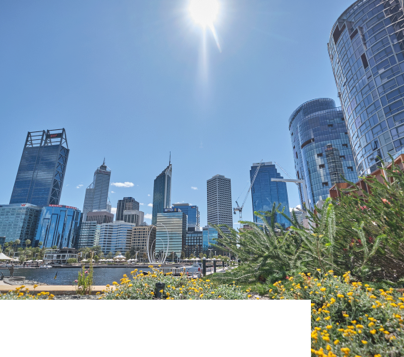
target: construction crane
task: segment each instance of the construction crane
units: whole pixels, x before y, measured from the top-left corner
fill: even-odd
[[[242,219],[242,211],[246,201],[249,193],[251,190],[257,176],[261,166],[262,166],[263,160],[261,160],[258,167],[255,172],[255,173],[251,182],[251,184],[248,190],[244,200],[241,206],[240,207],[237,201],[235,201],[237,206],[237,207],[234,208],[234,214],[236,214],[236,212],[239,212],[239,221],[243,220]]]

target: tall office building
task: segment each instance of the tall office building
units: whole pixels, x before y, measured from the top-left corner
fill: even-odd
[[[69,206],[55,205],[51,205],[42,208],[35,239],[33,246],[38,247],[40,242],[42,243],[42,247],[46,248],[50,248],[55,245],[59,248],[75,248],[78,242],[79,231],[81,220],[81,213],[79,209]]]
[[[143,222],[144,224],[144,212],[137,210],[125,210],[123,213],[123,221],[129,223],[133,223],[137,225],[135,226],[140,226]]]
[[[101,226],[99,223],[98,225],[96,221],[88,221],[86,222],[82,222],[80,227],[80,231],[78,239],[77,249],[81,249],[82,248],[98,246],[99,244],[100,232]]]
[[[222,175],[216,175],[207,181],[207,208],[208,224],[225,224],[232,228],[233,226],[232,206],[231,189],[231,180]]]
[[[101,246],[102,252],[106,255],[111,252],[112,254],[116,254],[118,251],[124,254],[129,250],[130,250],[132,233],[132,228],[137,226],[135,224],[123,222],[124,221],[115,221],[111,223],[102,224],[100,228],[100,236],[99,245]]]
[[[254,212],[267,212],[272,210],[274,203],[277,207],[280,204],[279,210],[284,210],[284,212],[289,218],[289,204],[288,200],[287,187],[285,182],[273,182],[271,178],[283,178],[277,171],[275,165],[270,162],[266,162],[264,163],[257,163],[252,165],[250,172],[250,177],[251,183],[254,177],[256,177],[251,189],[252,204],[253,210],[253,218],[255,223],[262,224],[262,219],[255,215]],[[290,226],[290,222],[283,216],[277,213],[276,216],[276,222],[286,228]],[[257,169],[258,171],[256,176]]]
[[[166,169],[158,176],[156,178],[154,182],[153,200],[152,223],[154,226],[157,222],[157,213],[163,213],[165,208],[170,208],[171,204],[171,188],[172,170],[172,166],[171,161]]]
[[[200,230],[200,213],[198,207],[199,206],[193,205],[192,206],[187,203],[176,203],[178,204],[173,204],[173,207],[179,209],[187,215],[188,219],[188,229],[189,231],[193,231]]]
[[[39,206],[46,206],[50,204],[54,204],[59,205],[69,153],[65,129],[57,129],[55,130],[47,130],[32,132],[28,132],[14,186],[10,201],[10,204],[15,204],[28,203]]]
[[[325,200],[329,195],[329,190],[336,182],[344,182],[344,178],[353,182],[357,182],[357,175],[351,147],[342,110],[336,106],[334,100],[322,98],[309,101],[299,106],[292,114],[289,120],[289,127],[292,143],[296,175],[298,179],[305,180],[308,200],[307,207],[313,208],[316,203],[321,199]],[[303,186],[299,184],[299,190],[302,207],[304,202]]]
[[[115,219],[117,221],[122,221],[123,219],[123,212],[126,210],[135,210],[139,211],[139,202],[138,202],[132,197],[125,197],[121,200],[118,200],[117,209]]]
[[[35,235],[38,225],[39,219],[41,212],[41,207],[30,204],[12,204],[8,205],[0,205],[0,236],[5,237],[5,242],[12,242],[16,240],[20,240],[20,245],[24,248],[26,240],[31,240],[31,245],[34,243]]]
[[[90,185],[86,190],[84,203],[83,210],[83,220],[85,221],[88,212],[99,210],[105,210],[109,212],[111,211],[111,209],[108,198],[109,188],[110,183],[111,171],[105,164],[105,158],[103,164],[95,170],[93,181]]]
[[[212,249],[212,250],[216,251],[219,250],[211,245],[213,244],[217,244],[218,235],[218,231],[212,227],[208,226],[204,226],[206,227],[203,227],[203,249],[206,250]]]
[[[186,242],[187,222],[187,217],[185,213],[176,208],[170,208],[166,209],[165,208],[163,213],[157,213],[156,239],[155,250],[156,254],[159,254],[167,252],[169,257],[174,253],[174,257],[180,258]]]
[[[402,26],[404,15],[401,1],[395,0],[360,0],[351,5],[338,19],[332,28],[328,46],[329,55],[344,114],[346,119],[356,167],[359,176],[369,174],[381,166],[380,158],[386,161],[390,160],[389,154],[394,156],[404,148],[404,34]]]

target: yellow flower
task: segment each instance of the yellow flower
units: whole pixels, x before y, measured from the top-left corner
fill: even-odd
[[[374,329],[369,332],[372,334],[376,334],[377,331]]]
[[[332,329],[332,325],[327,325],[326,329],[327,328],[328,329]]]
[[[35,289],[38,285],[36,284],[32,287]]]
[[[339,340],[335,340],[334,343],[336,346],[340,341]]]
[[[151,295],[154,295],[154,292],[150,292]]]
[[[361,342],[366,345],[368,342],[364,340],[361,341]]]
[[[324,292],[325,290],[326,292],[326,288],[321,288],[320,291]]]
[[[249,295],[246,297],[251,298],[252,295]]]

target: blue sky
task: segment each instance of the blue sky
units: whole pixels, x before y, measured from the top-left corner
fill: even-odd
[[[189,0],[71,0],[67,1],[41,0],[0,1],[0,116],[1,120],[0,145],[2,171],[0,203],[9,202],[27,131],[66,128],[70,154],[61,203],[82,208],[86,187],[91,183],[94,171],[104,158],[112,171],[111,183],[134,183],[131,187],[111,187],[110,197],[113,207],[123,196],[132,196],[145,205],[140,208],[150,215],[154,179],[167,165],[170,150],[173,164],[172,202],[192,202],[200,207],[202,225],[206,225],[206,180],[218,173],[231,178],[233,201],[244,198],[248,187],[250,165],[261,160],[278,162],[291,176],[295,175],[287,121],[293,110],[305,101],[320,97],[337,98],[337,92],[327,52],[329,34],[334,22],[353,1],[309,0],[220,0],[220,12],[215,25],[221,48],[220,52],[211,33],[207,32],[203,41],[203,30],[192,21],[188,11]],[[296,185],[291,184],[288,188],[290,207],[299,204]],[[252,220],[251,197],[244,207],[243,219]]]

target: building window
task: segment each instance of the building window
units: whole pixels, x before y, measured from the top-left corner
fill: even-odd
[[[354,167],[351,166],[347,167],[347,169],[353,172],[353,168]]]
[[[328,187],[328,182],[323,182],[322,185],[324,187]]]
[[[341,155],[340,158],[341,159],[345,159],[345,155]]]
[[[320,169],[324,169],[325,168],[325,164],[320,164],[319,167]]]
[[[333,127],[333,124],[328,124],[328,127]]]
[[[343,147],[348,147],[348,144],[342,144]]]
[[[319,153],[318,152],[317,157],[322,157],[323,155],[323,153]]]

